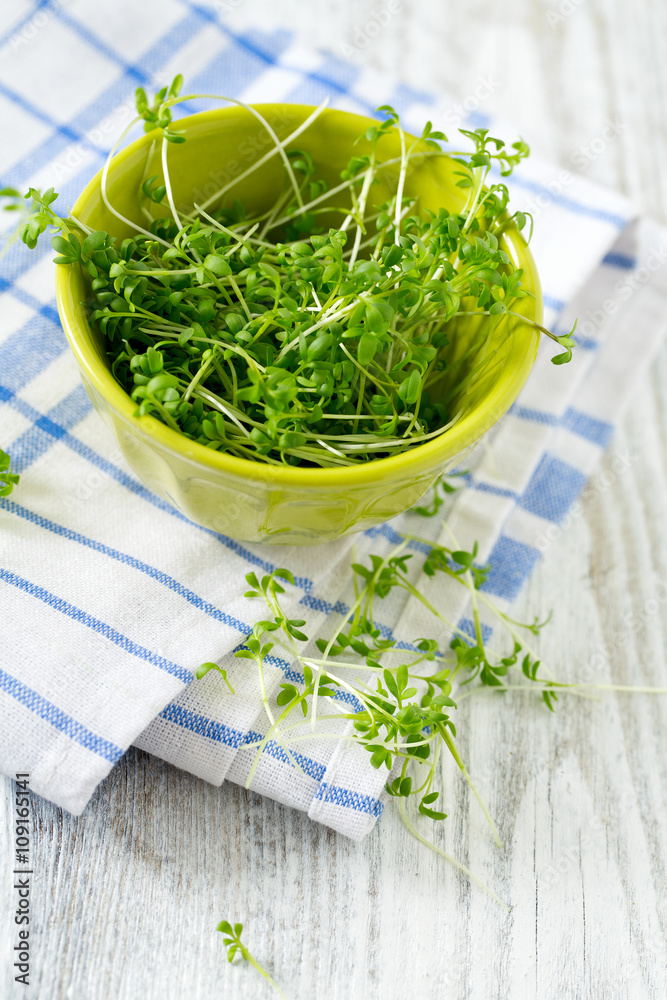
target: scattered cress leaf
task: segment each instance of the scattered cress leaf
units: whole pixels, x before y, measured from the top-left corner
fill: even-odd
[[[237,922],[232,926],[229,921],[223,920],[215,929],[223,934],[223,941],[227,950],[228,961],[232,963],[237,953],[244,960],[250,963],[256,970],[276,991],[282,997],[288,1000],[287,996],[265,969],[254,957],[242,941],[243,924]]]
[[[19,482],[20,478],[19,474],[11,472],[11,460],[9,455],[0,448],[0,497],[6,497],[11,494],[15,485]]]

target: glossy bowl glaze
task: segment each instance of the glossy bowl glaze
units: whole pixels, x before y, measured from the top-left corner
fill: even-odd
[[[63,325],[81,372],[83,383],[96,409],[113,430],[125,459],[143,483],[195,522],[239,540],[283,544],[315,544],[376,525],[412,506],[443,471],[453,468],[513,403],[532,368],[539,344],[539,332],[521,320],[504,318],[472,361],[487,360],[483,373],[463,396],[454,394],[453,411],[463,413],[456,424],[436,439],[395,456],[341,469],[277,467],[241,459],[194,443],[152,417],[134,418],[136,405],[113,378],[101,334],[89,325],[86,313],[87,279],[80,268],[66,266],[56,268],[57,303]],[[243,108],[233,107],[192,115],[178,124],[186,130],[187,142],[169,146],[169,168],[176,206],[188,211],[263,157],[272,147],[264,127]],[[326,110],[294,143],[307,150],[332,188],[348,160],[354,140],[373,122],[341,111]],[[142,219],[137,192],[144,176],[160,173],[159,147],[148,133],[117,155],[109,173],[107,191],[111,205],[138,224]],[[420,209],[461,209],[466,195],[455,185],[455,163],[444,157],[425,157],[409,170],[405,194],[417,196]],[[231,188],[225,204],[237,197],[253,211],[270,207],[283,182],[282,164],[276,155]],[[517,267],[524,268],[524,285],[535,294],[520,301],[522,314],[539,323],[543,319],[540,286],[532,256],[519,232],[509,225],[500,243]],[[104,205],[100,191],[101,171],[82,192],[72,211],[83,223],[123,238],[132,234]],[[302,105],[268,104],[256,106],[283,139],[314,110]],[[395,190],[397,166],[385,166],[372,190],[372,201],[379,205]],[[472,318],[457,324],[454,355],[463,355],[481,320]],[[400,155],[399,137],[389,135],[377,149],[384,160]]]

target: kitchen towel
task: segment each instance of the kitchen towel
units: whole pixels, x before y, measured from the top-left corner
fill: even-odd
[[[12,495],[0,501],[0,767],[5,773],[30,772],[32,790],[79,814],[95,788],[132,743],[215,784],[245,781],[267,724],[253,665],[232,655],[263,611],[243,596],[245,573],[288,565],[297,577],[290,607],[330,635],[348,601],[350,555],[361,561],[371,550],[385,557],[408,531],[438,539],[442,522],[408,513],[362,535],[308,550],[246,545],[197,526],[145,488],[127,467],[108,429],[90,407],[54,307],[52,253],[47,244],[32,252],[10,237],[13,213],[0,213],[5,239],[0,266],[0,442],[22,479]],[[481,559],[493,562],[486,588],[502,607],[510,606],[540,556],[558,536],[634,389],[661,343],[667,314],[666,239],[664,231],[640,220],[627,200],[554,166],[530,158],[508,184],[514,205],[535,215],[533,250],[543,284],[546,323],[564,333],[578,315],[579,346],[572,364],[560,369],[549,364],[554,345],[543,345],[535,368],[518,401],[468,463],[464,486],[447,505],[448,528],[463,547],[479,541]],[[118,0],[101,19],[93,6],[79,1],[29,10],[18,4],[0,42],[0,115],[6,140],[0,148],[0,187],[55,186],[63,205],[71,205],[133,113],[133,88],[159,86],[182,71],[187,92],[225,93],[248,102],[279,101],[318,103],[328,96],[334,107],[370,115],[381,102],[395,105],[406,128],[420,130],[426,119],[452,132],[452,102],[442,95],[425,94],[310,49],[285,31],[232,34],[221,22],[214,4]],[[298,768],[279,742],[266,743],[251,788],[296,808],[352,838],[364,836],[382,812],[385,772],[370,768],[368,753],[350,741],[313,737],[293,744]],[[417,607],[390,599],[382,609],[381,628],[407,646],[418,635],[432,633]],[[272,699],[285,677],[299,683],[299,669],[276,655],[266,666],[267,691]],[[438,595],[463,630],[469,629],[462,592],[446,587]],[[197,665],[212,659],[226,666],[234,697],[215,672],[192,684]],[[512,141],[515,133],[476,111],[461,124],[486,127]],[[413,575],[419,580],[420,545],[413,545]]]

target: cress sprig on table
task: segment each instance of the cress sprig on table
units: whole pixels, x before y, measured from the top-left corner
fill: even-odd
[[[245,747],[256,751],[245,785],[250,788],[264,748],[271,739],[281,745],[293,767],[300,769],[294,745],[315,736],[356,742],[368,752],[371,766],[388,771],[386,790],[397,806],[403,822],[416,839],[448,860],[474,882],[482,884],[472,872],[418,830],[409,807],[415,801],[418,813],[439,823],[448,817],[440,802],[443,793],[440,763],[444,754],[450,754],[481,808],[499,847],[500,841],[496,826],[457,749],[456,709],[462,700],[476,693],[534,692],[552,713],[560,693],[588,697],[599,691],[666,693],[666,689],[603,684],[563,683],[546,674],[530,642],[551,619],[521,623],[502,611],[483,589],[491,566],[479,564],[477,543],[468,551],[433,543],[412,533],[384,557],[372,553],[364,563],[352,563],[356,598],[331,635],[315,637],[304,618],[290,618],[283,605],[287,585],[295,585],[291,571],[283,567],[260,577],[254,572],[245,577],[251,588],[245,596],[264,602],[270,616],[257,622],[236,656],[254,662],[268,724],[264,737]],[[415,638],[410,648],[402,648],[378,623],[381,603],[396,587],[421,604],[432,616],[435,635]],[[410,544],[425,553],[419,570],[428,578],[443,577],[465,588],[470,601],[472,622],[471,635],[444,615],[409,576]],[[264,670],[277,649],[303,674],[303,683],[284,680],[273,702],[269,699]],[[502,648],[509,639],[509,650],[493,648],[485,638],[481,612],[483,607],[500,629],[496,642]],[[199,667],[197,678],[218,669],[232,692],[225,670],[211,661]],[[346,732],[331,732],[327,725],[333,721],[352,723]],[[506,906],[487,886],[483,886],[502,906]]]
[[[223,934],[223,941],[227,951],[228,960],[231,964],[238,953],[241,958],[250,963],[284,1000],[288,1000],[287,995],[266,970],[253,956],[240,938],[243,931],[243,924],[239,923],[232,924],[228,921],[222,920],[215,929]]]
[[[137,235],[121,241],[54,212],[55,191],[28,191],[33,208],[21,236],[31,248],[49,226],[61,231],[52,241],[60,265],[80,265],[91,277],[90,317],[105,335],[115,377],[137,403],[137,415],[150,414],[199,443],[240,457],[276,464],[340,467],[393,454],[440,434],[459,416],[443,386],[456,319],[474,314],[486,317],[466,355],[473,354],[498,323],[506,322],[509,337],[519,301],[529,294],[500,241],[508,223],[508,191],[503,183],[486,184],[494,163],[506,177],[529,151],[521,140],[509,149],[485,130],[462,130],[474,152],[454,152],[459,186],[468,194],[463,210],[415,213],[415,201],[404,194],[408,171],[420,158],[440,156],[444,135],[427,124],[418,140],[408,140],[395,111],[387,105],[377,109],[387,117],[364,132],[365,151],[354,150],[338,184],[329,190],[307,151],[290,147],[324,108],[323,104],[282,142],[256,108],[247,108],[269,133],[273,146],[241,175],[185,215],[175,206],[169,172],[169,145],[187,140],[171,123],[172,109],[181,102],[208,95],[180,96],[180,76],[150,102],[141,87],[137,92],[138,117],[125,130],[104,167],[101,189],[106,206]],[[160,154],[162,174],[143,177],[140,194],[145,223],[142,227],[124,218],[108,200],[107,181],[112,156],[133,124],[141,120]],[[236,183],[274,155],[282,159],[285,183],[272,207],[256,217],[238,201],[216,208]],[[391,167],[398,174],[394,193],[385,204],[369,208],[372,184]],[[383,139],[398,132],[402,156],[382,160]],[[565,349],[553,362],[569,361],[574,340],[540,329]],[[460,377],[456,392],[481,374],[478,368]],[[345,192],[349,207],[333,206],[332,199]],[[510,219],[522,229],[527,217],[518,211]],[[322,225],[338,214],[339,228]]]
[[[263,750],[271,739],[279,743],[296,769],[295,743],[321,733],[318,722],[345,721],[353,723],[349,735],[327,733],[327,738],[351,739],[368,750],[371,766],[391,772],[386,787],[411,833],[476,880],[471,872],[418,831],[406,807],[414,799],[419,814],[441,822],[447,815],[440,805],[439,764],[443,752],[450,754],[479,803],[499,845],[497,829],[459,754],[455,718],[457,702],[478,689],[505,691],[519,687],[539,693],[552,712],[559,690],[576,688],[539,675],[540,662],[525,637],[538,634],[546,622],[518,623],[502,612],[481,588],[490,568],[478,565],[476,544],[470,552],[435,544],[410,534],[385,557],[372,554],[365,563],[352,563],[356,599],[331,637],[313,637],[305,619],[289,617],[282,604],[287,584],[294,585],[293,573],[283,567],[261,577],[249,572],[247,597],[263,601],[271,616],[256,623],[237,656],[254,662],[268,723],[265,735],[253,745],[255,756],[245,784],[250,788]],[[473,636],[468,635],[431,603],[409,577],[410,544],[414,543],[428,547],[420,569],[428,577],[444,576],[467,589],[472,608]],[[408,651],[383,634],[377,622],[378,605],[397,587],[428,609],[438,630],[436,636],[416,638]],[[282,682],[273,707],[268,696],[264,670],[275,649],[281,651],[303,673],[304,683]],[[512,648],[506,655],[491,648],[484,637],[480,612],[483,604],[510,637]],[[213,669],[224,671],[214,663],[205,663],[197,673],[199,679]],[[442,635],[451,635],[448,648],[442,649]]]

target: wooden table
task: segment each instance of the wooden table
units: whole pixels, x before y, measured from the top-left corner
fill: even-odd
[[[33,986],[12,990],[3,960],[3,994],[48,1000],[270,998],[274,992],[249,967],[228,964],[216,924],[222,917],[246,923],[245,941],[291,997],[301,1000],[394,1000],[399,997],[489,1000],[636,1000],[667,997],[667,698],[613,694],[594,702],[572,698],[552,717],[531,701],[487,698],[470,705],[462,746],[500,828],[504,847],[497,851],[462,784],[453,773],[446,847],[473,867],[512,905],[509,914],[412,839],[390,807],[372,834],[359,846],[266,799],[228,784],[219,790],[132,749],[99,788],[83,816],[75,818],[44,801],[34,800]],[[471,99],[487,80],[483,108],[518,124],[537,152],[633,196],[647,212],[667,222],[667,7],[662,0],[522,0],[455,3],[421,0],[300,3],[296,0],[231,0],[218,6],[229,26],[299,24],[311,45],[321,45],[429,90],[444,88]],[[609,666],[595,668],[596,680],[666,686],[665,632],[667,445],[667,354],[664,350],[622,423],[582,508],[537,568],[517,611],[530,617],[554,606],[556,622],[545,632],[540,651],[558,674],[576,678],[606,645]],[[5,842],[11,827],[12,789],[3,778],[1,831]],[[8,912],[11,882],[6,871],[0,892],[4,914]],[[627,472],[614,472],[614,455],[628,453]],[[375,11],[386,24],[380,32],[368,27]],[[603,154],[594,139],[607,135]]]

